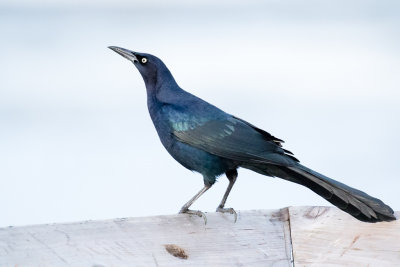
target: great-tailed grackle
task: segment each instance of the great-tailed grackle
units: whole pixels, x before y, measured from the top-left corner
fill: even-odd
[[[203,175],[204,187],[180,209],[180,213],[196,214],[205,218],[203,212],[190,210],[189,207],[205,192],[214,184],[218,176],[225,173],[229,180],[229,184],[221,202],[217,208],[217,212],[228,212],[237,215],[233,209],[224,207],[230,191],[237,178],[237,168],[243,167],[264,175],[281,178],[307,187],[334,205],[358,219],[367,222],[374,222],[395,220],[392,209],[380,200],[361,191],[334,180],[312,170],[300,164],[290,151],[282,148],[283,141],[263,130],[241,119],[227,113],[199,98],[181,89],[164,63],[158,58],[150,54],[135,52],[119,47],[111,46],[109,48],[131,61],[139,71],[144,80],[147,91],[147,102],[150,115],[162,143],[172,157],[189,170],[196,171]]]

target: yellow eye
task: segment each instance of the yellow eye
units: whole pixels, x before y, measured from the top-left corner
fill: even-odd
[[[142,58],[141,61],[142,63],[146,63],[147,62],[147,58]]]

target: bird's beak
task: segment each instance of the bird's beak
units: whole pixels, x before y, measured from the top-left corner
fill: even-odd
[[[107,48],[109,48],[122,56],[129,60],[133,62],[138,61],[136,56],[134,52],[127,49],[122,48],[114,46],[110,46]]]

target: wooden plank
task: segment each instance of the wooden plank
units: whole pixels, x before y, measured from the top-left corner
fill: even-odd
[[[294,261],[295,266],[400,266],[400,221],[386,222],[382,222],[373,224],[360,222],[349,215],[333,207],[289,207],[289,213]],[[396,212],[396,217],[399,218],[399,212]]]
[[[176,215],[83,222],[78,223],[43,225],[20,227],[4,228],[0,229],[0,266],[142,266],[283,266],[291,266],[291,254],[290,237],[287,219],[287,209],[270,211],[260,210],[239,212],[238,222],[234,223],[232,214],[207,213],[208,222],[205,226],[203,219],[195,216],[183,215]]]

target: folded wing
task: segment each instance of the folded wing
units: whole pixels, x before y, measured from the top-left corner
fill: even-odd
[[[290,152],[281,148],[281,144],[282,140],[274,137],[268,133],[236,117],[231,116],[226,118],[203,121],[197,124],[193,123],[188,127],[173,126],[173,133],[177,140],[208,152],[218,156],[242,162],[267,163],[285,166],[290,166],[299,161],[292,156]]]

